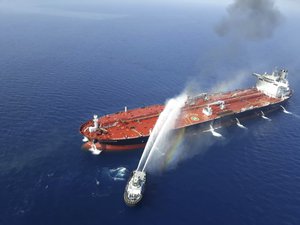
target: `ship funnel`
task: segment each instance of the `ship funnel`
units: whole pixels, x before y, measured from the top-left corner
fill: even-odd
[[[288,72],[287,70],[282,70],[279,72],[279,76],[281,80],[283,80],[287,78]]]

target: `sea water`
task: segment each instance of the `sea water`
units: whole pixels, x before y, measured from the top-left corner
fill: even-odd
[[[297,13],[292,13],[285,8],[281,8],[286,20],[269,39],[251,41],[235,40],[230,37],[219,37],[214,30],[217,22],[223,18],[227,6],[160,3],[136,4],[93,3],[85,4],[45,2],[38,4],[33,1],[24,5],[19,2],[9,6],[0,5],[0,125],[0,225],[59,224],[136,224],[141,222],[148,224],[300,224],[300,152],[298,147],[300,130],[298,118],[279,111],[268,116],[272,121],[260,119],[244,122],[247,132],[236,126],[218,131],[227,139],[210,142],[204,154],[196,154],[158,175],[154,174],[148,177],[146,193],[139,208],[128,208],[123,201],[123,191],[131,171],[136,168],[143,150],[113,153],[102,152],[98,157],[81,148],[81,136],[78,131],[81,124],[92,118],[94,114],[101,115],[122,111],[125,105],[130,109],[148,105],[162,103],[180,93],[188,83],[195,83],[201,91],[210,90],[224,80],[231,81],[240,70],[250,74],[244,83],[234,88],[254,86],[254,78],[250,76],[252,72],[269,72],[276,66],[289,69],[289,80],[295,94],[284,108],[288,111],[300,116],[299,88],[299,34]],[[183,150],[186,155],[199,152],[197,141],[203,137],[196,133]],[[209,138],[217,138],[208,133]]]

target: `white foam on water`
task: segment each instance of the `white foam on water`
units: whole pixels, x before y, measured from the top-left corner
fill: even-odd
[[[110,177],[115,181],[121,181],[125,180],[126,174],[127,176],[128,170],[124,167],[120,167],[116,168],[110,169],[109,170],[108,172]]]
[[[93,155],[98,155],[103,151],[96,149],[94,149],[92,152]]]
[[[91,148],[89,148],[89,151],[91,151],[93,155],[98,155],[103,151],[96,148],[95,144],[92,144]]]
[[[88,138],[84,136],[85,137],[81,140],[84,142],[86,142],[90,140]]]

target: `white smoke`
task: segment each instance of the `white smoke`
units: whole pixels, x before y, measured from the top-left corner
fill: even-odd
[[[225,79],[220,82],[219,82],[211,88],[210,92],[223,92],[233,90],[237,88],[241,88],[247,83],[249,76],[251,79],[251,73],[246,71],[239,71],[239,72],[229,75],[229,79]]]

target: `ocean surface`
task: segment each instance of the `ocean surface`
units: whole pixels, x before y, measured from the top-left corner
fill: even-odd
[[[0,203],[0,225],[39,225],[154,224],[240,224],[251,225],[300,224],[300,91],[299,86],[300,68],[299,55],[300,49],[299,14],[283,8],[281,12],[284,18],[281,24],[269,38],[252,41],[227,36],[221,37],[216,34],[215,27],[226,13],[225,6],[156,3],[134,4],[114,4],[109,2],[85,4],[34,3],[23,5],[18,1],[14,4],[0,4]],[[251,76],[252,72],[271,72],[275,67],[288,69],[290,84],[295,93],[286,107],[293,115],[279,111],[269,115],[270,121],[260,118],[243,123],[249,129],[243,130],[236,126],[218,131],[225,137],[221,140],[198,133],[188,139],[190,144],[181,144],[175,149],[174,160],[170,159],[158,172],[149,174],[144,199],[138,207],[128,208],[123,201],[123,191],[130,172],[136,168],[143,150],[113,153],[102,152],[98,157],[81,148],[82,138],[78,131],[81,124],[92,118],[93,114],[102,115],[123,110],[126,105],[129,109],[164,102],[191,86],[198,91],[218,91],[254,86],[255,78]]]

